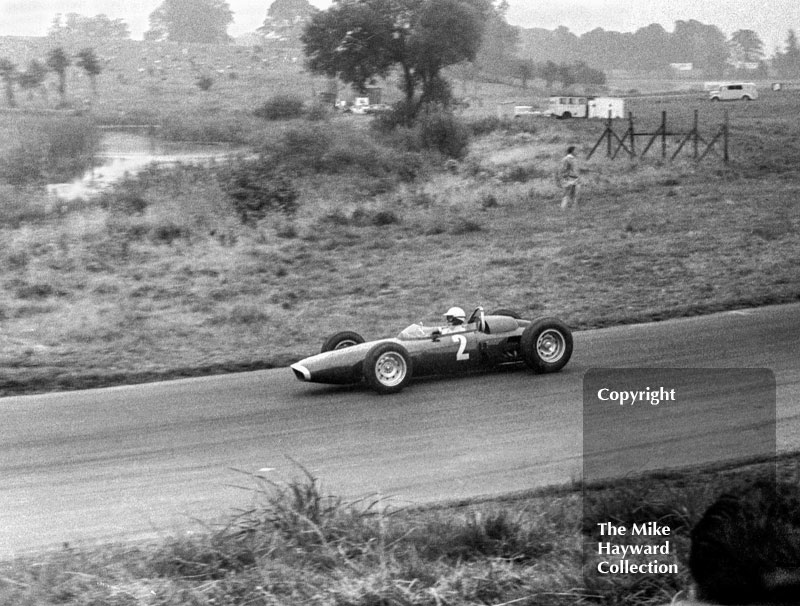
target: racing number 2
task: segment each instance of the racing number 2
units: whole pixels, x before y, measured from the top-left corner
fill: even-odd
[[[456,357],[457,361],[464,361],[469,360],[470,354],[465,352],[467,345],[467,338],[463,335],[452,335],[452,340],[459,343],[459,348]]]

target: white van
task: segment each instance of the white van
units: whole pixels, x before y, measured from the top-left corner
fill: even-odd
[[[748,101],[758,98],[758,92],[755,83],[729,83],[723,84],[708,92],[710,101],[743,100]]]

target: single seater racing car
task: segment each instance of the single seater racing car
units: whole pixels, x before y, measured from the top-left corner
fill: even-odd
[[[565,366],[572,355],[573,343],[571,331],[563,321],[553,317],[544,317],[533,320],[521,319],[513,312],[504,309],[486,315],[482,307],[477,307],[465,324],[458,326],[425,326],[420,323],[410,325],[395,337],[366,342],[362,336],[352,331],[339,332],[326,339],[320,353],[294,363],[290,367],[298,380],[332,384],[350,384],[364,381],[382,395],[401,391],[414,376],[427,376],[488,369],[523,363],[534,371],[542,373],[557,372]]]

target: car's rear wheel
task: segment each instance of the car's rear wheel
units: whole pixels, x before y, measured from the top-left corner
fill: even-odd
[[[561,321],[555,318],[543,318],[535,321],[524,330],[521,339],[521,351],[524,362],[534,371],[544,373],[557,372],[565,366],[571,357],[573,349],[573,341],[570,329]]]
[[[410,381],[412,376],[412,362],[407,350],[400,344],[388,342],[375,345],[368,353],[364,361],[363,372],[366,382],[379,393],[384,394],[400,392]]]
[[[518,312],[505,308],[501,308],[491,312],[489,315],[494,315],[507,316],[516,319],[522,319]]]
[[[321,353],[344,348],[359,344],[364,343],[365,339],[358,333],[351,331],[342,331],[331,336],[324,342],[321,349]]]

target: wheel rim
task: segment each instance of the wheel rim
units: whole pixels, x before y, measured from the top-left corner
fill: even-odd
[[[542,332],[537,339],[536,347],[537,353],[542,360],[547,363],[557,362],[563,356],[566,349],[566,342],[564,336],[560,331],[553,329],[549,329]]]
[[[356,345],[358,343],[354,340],[350,339],[346,339],[341,341],[334,347],[334,350],[342,349]]]
[[[377,380],[383,385],[387,387],[394,387],[401,383],[407,374],[407,365],[403,356],[395,352],[387,352],[380,356],[375,365],[375,372]]]

